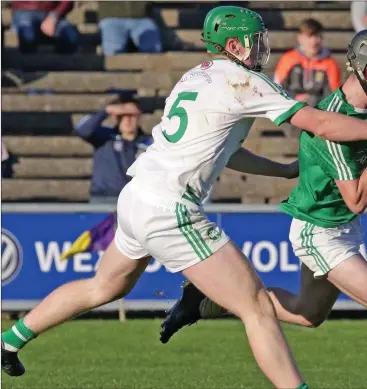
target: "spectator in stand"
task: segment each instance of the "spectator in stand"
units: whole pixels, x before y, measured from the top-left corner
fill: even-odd
[[[351,11],[352,23],[356,33],[360,32],[362,30],[367,29],[367,1],[354,1],[352,2],[351,3]]]
[[[105,109],[81,120],[76,127],[75,133],[94,146],[93,165],[93,170],[90,194],[91,195],[90,202],[97,203],[115,203],[120,192],[125,185],[130,181],[131,177],[126,174],[128,169],[132,164],[140,153],[145,151],[152,142],[152,138],[144,134],[139,125],[139,121],[141,114],[140,104],[136,99],[119,97],[108,104]],[[111,128],[102,124],[109,115],[114,119],[115,126]]]
[[[126,52],[130,37],[136,47],[140,52],[153,53],[158,53],[162,51],[162,47],[160,33],[158,27],[151,17],[151,2],[137,1],[103,1],[98,4],[99,10],[99,26],[101,33],[103,51],[105,55],[112,55]]]
[[[322,35],[323,29],[321,23],[314,19],[305,19],[300,26],[298,36],[298,47],[285,53],[281,58],[275,70],[274,78],[277,83],[282,85],[292,96],[301,101],[305,101],[310,105],[315,106],[322,99],[328,95],[341,84],[341,76],[339,68],[336,61],[332,58],[330,50],[323,45],[323,39]]]
[[[314,19],[306,19],[301,23],[297,37],[299,46],[295,49],[286,52],[281,58],[275,70],[274,78],[275,82],[283,86],[295,99],[306,102],[313,107],[321,100],[341,85],[341,74],[337,62],[332,58],[330,50],[323,45],[323,39],[322,35],[323,29],[321,23]],[[289,125],[285,126],[287,135],[294,137],[300,135],[300,130],[296,130],[294,126]]]
[[[12,9],[13,25],[17,32],[20,51],[24,53],[35,53],[38,45],[43,42],[49,41],[55,44],[56,52],[61,53],[71,53],[77,50],[79,43],[79,33],[76,27],[66,20],[65,16],[73,9],[74,1],[12,1]]]

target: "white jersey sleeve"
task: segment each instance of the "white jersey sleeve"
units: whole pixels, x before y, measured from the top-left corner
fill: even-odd
[[[257,118],[268,118],[278,126],[290,119],[297,111],[308,104],[294,100],[281,86],[275,83],[263,74],[247,70],[244,72],[237,72],[231,80],[230,85],[232,92],[240,107],[240,115],[244,118],[250,117]]]

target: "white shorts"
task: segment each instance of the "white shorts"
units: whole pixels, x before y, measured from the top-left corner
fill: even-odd
[[[178,202],[174,200],[163,198],[159,195],[147,192],[138,187],[133,179],[122,191],[119,197],[117,210],[118,220],[118,225],[115,236],[115,242],[118,249],[125,255],[132,259],[139,259],[151,255],[171,272],[181,271],[207,258],[229,241],[229,237],[214,223],[208,220],[203,211],[202,207],[185,200]]]
[[[350,222],[336,227],[328,228],[320,227],[310,223],[296,219],[292,221],[289,238],[292,244],[295,255],[313,272],[315,278],[322,277],[339,264],[352,256],[360,253],[360,248],[363,243],[363,231],[359,216]]]

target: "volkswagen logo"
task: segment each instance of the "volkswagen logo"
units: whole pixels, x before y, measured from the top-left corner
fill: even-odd
[[[2,229],[1,234],[1,267],[2,271],[1,276],[2,286],[6,285],[12,281],[16,277],[20,270],[22,266],[22,251],[21,246],[19,242],[15,237],[15,236],[5,229]]]

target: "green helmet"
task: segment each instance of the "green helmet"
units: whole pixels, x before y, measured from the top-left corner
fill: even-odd
[[[257,46],[257,51],[254,65],[247,66],[257,70],[264,67],[268,60],[270,52],[267,39],[267,30],[261,16],[255,12],[245,8],[234,6],[221,6],[213,9],[207,14],[204,23],[202,36],[205,43],[205,47],[207,51],[213,54],[217,54],[222,53],[228,56],[232,60],[243,63],[243,61],[249,58],[253,48]],[[226,42],[228,38],[237,38],[246,50],[246,54],[243,58],[239,58],[225,50]]]

